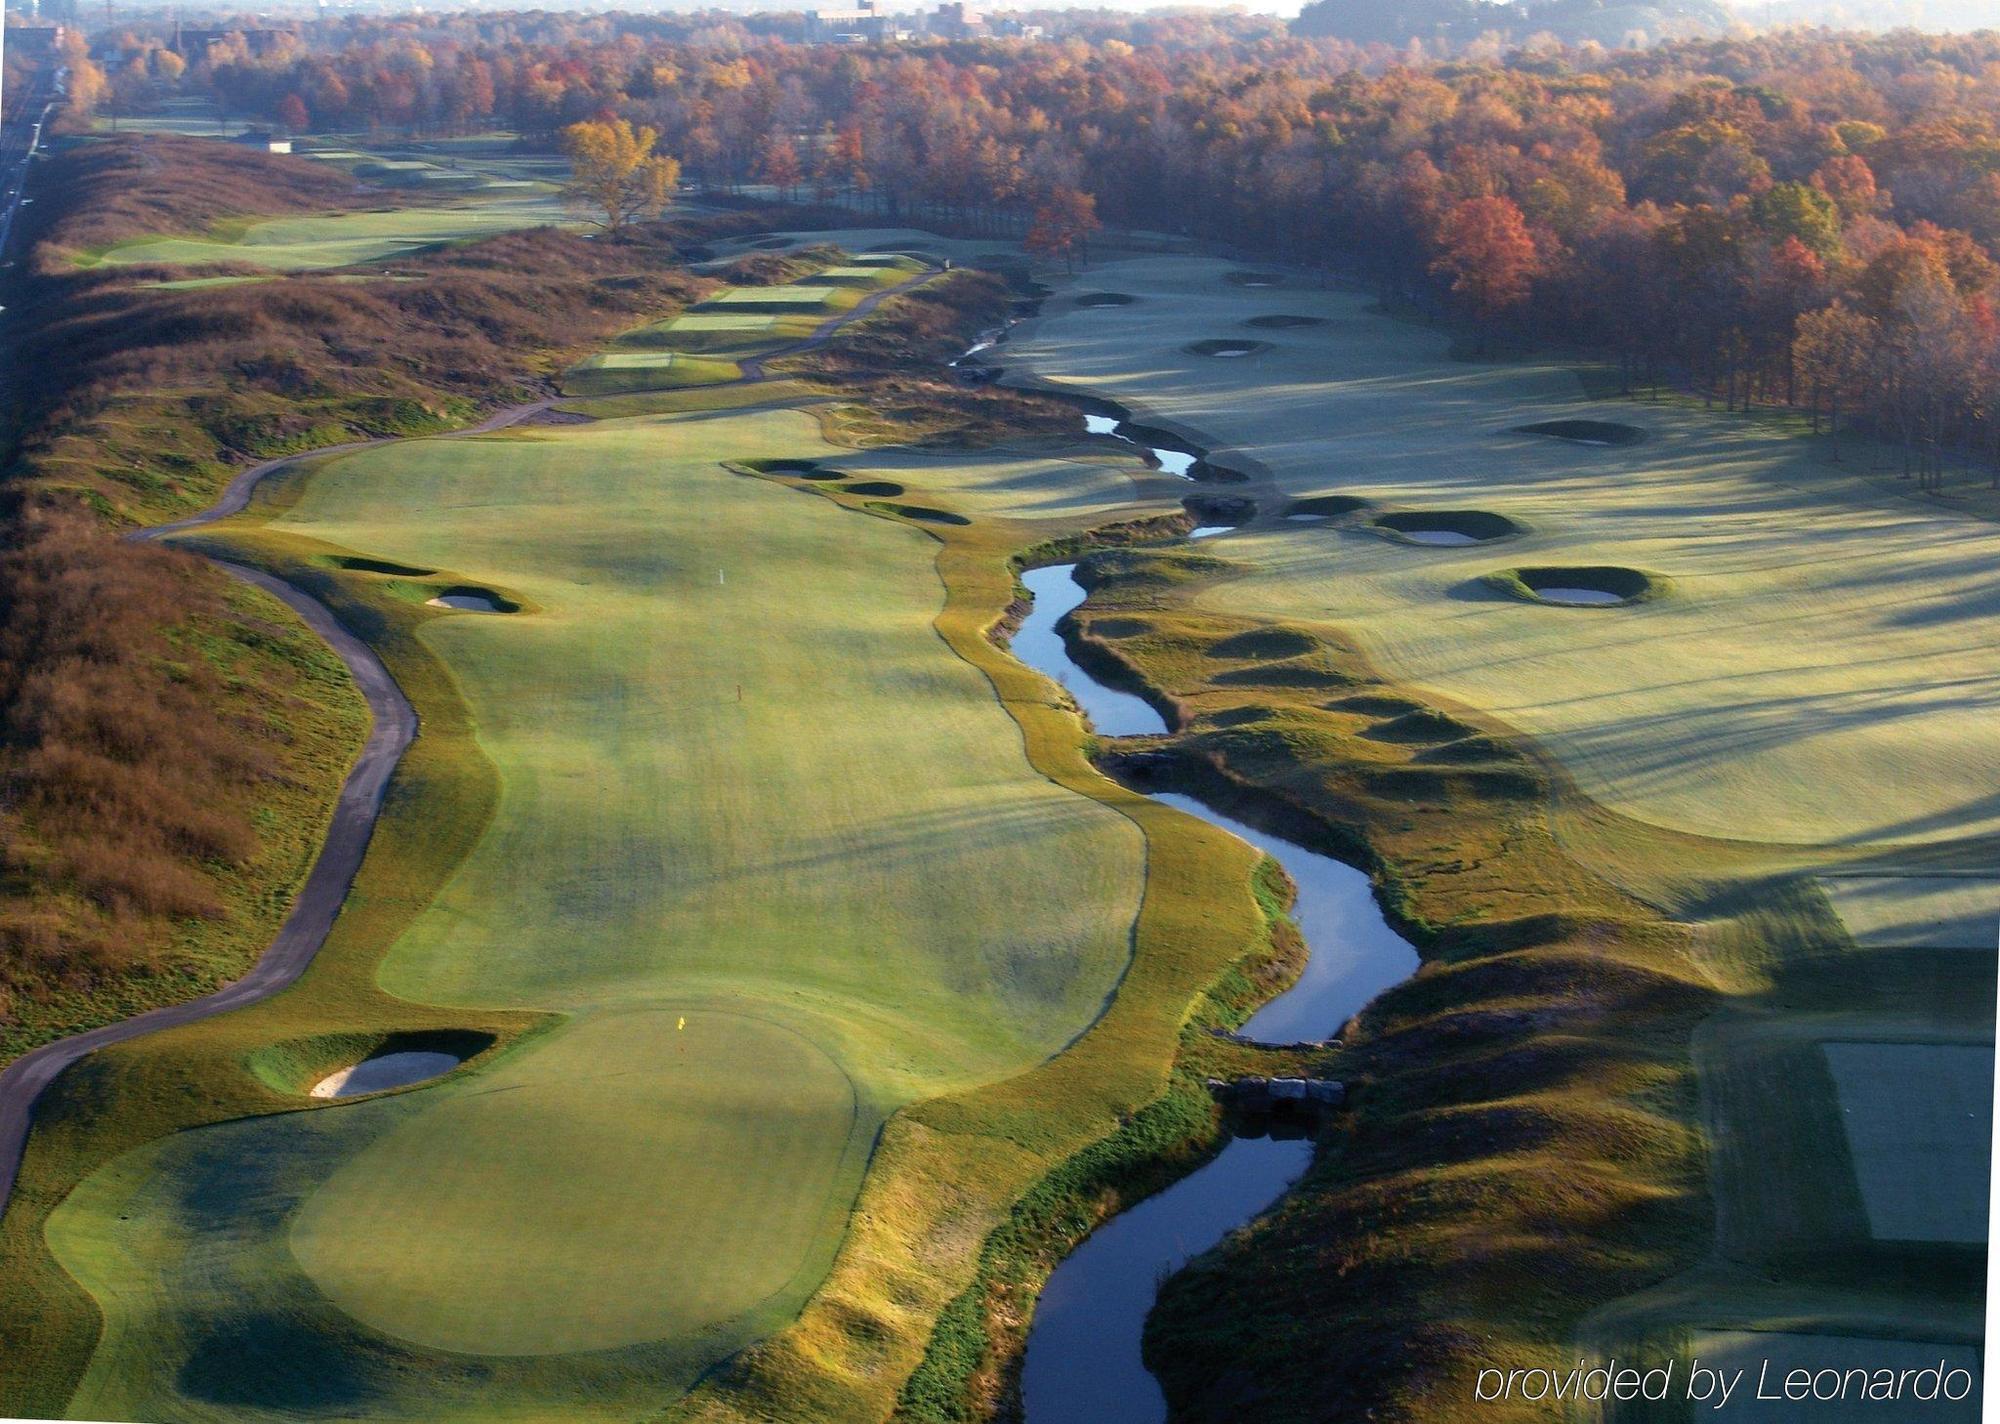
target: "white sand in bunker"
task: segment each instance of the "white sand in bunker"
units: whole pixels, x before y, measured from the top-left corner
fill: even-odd
[[[1445,546],[1465,546],[1482,542],[1477,536],[1458,531],[1442,529],[1416,529],[1399,531],[1402,538],[1408,542],[1422,545]]]
[[[428,606],[496,613],[505,611],[501,603],[491,595],[468,592],[450,592],[427,600]]]
[[[1624,603],[1628,598],[1608,590],[1578,587],[1551,587],[1534,589],[1536,595],[1542,602],[1573,605],[1606,605]],[[1419,541],[1424,542],[1446,542],[1442,541]]]
[[[428,1051],[409,1051],[386,1054],[339,1070],[312,1086],[311,1097],[326,1099],[358,1096],[409,1085],[441,1076],[458,1066],[462,1060],[451,1054]]]

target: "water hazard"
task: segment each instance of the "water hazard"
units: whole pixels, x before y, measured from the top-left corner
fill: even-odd
[[[1311,1163],[1310,1141],[1232,1138],[1213,1162],[1104,1225],[1057,1268],[1038,1302],[1024,1363],[1024,1405],[1028,1424],[1163,1424],[1166,1401],[1141,1357],[1144,1324],[1162,1280],[1270,1207]],[[1294,914],[1310,953],[1299,981],[1251,1017],[1243,1033],[1259,1042],[1283,1043],[1327,1038],[1377,994],[1413,973],[1419,960],[1412,946],[1388,927],[1363,871],[1221,814],[1190,795],[1163,792],[1153,799],[1216,824],[1278,860],[1299,888]],[[1073,579],[1074,565],[1056,565],[1023,575],[1036,605],[1011,644],[1014,655],[1066,687],[1102,736],[1159,734],[1168,730],[1159,713],[1141,698],[1105,686],[1072,661],[1055,624],[1088,595]]]

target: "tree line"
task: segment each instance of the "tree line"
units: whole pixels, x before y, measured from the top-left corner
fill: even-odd
[[[2000,37],[1789,33],[1614,50],[1544,44],[1502,54],[1473,45],[1444,60],[1413,63],[1405,50],[1286,33],[1261,16],[1094,18],[1088,30],[1044,43],[970,42],[857,48],[797,44],[785,18],[471,16],[308,25],[293,51],[259,57],[224,53],[189,74],[230,108],[339,132],[440,133],[501,126],[547,146],[576,125],[623,121],[651,131],[688,181],[713,190],[757,183],[902,219],[1033,238],[1049,256],[1074,256],[1098,220],[1163,230],[1380,284],[1420,307],[1453,314],[1490,342],[1556,343],[1605,353],[1633,383],[1680,382],[1732,407],[1793,404],[1838,427],[1859,424],[1904,446],[1912,475],[1935,486],[1953,464],[2000,467],[2000,266]]]

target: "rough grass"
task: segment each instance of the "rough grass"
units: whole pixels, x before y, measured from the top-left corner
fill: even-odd
[[[274,933],[316,853],[337,785],[366,731],[367,712],[338,661],[278,602],[161,550],[122,544],[77,515],[23,516],[0,567],[0,706],[11,733],[3,759],[7,806],[0,818],[0,1064],[42,1042],[212,989],[240,973]]]

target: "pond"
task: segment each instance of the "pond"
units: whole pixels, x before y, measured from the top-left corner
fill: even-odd
[[[1134,437],[1128,430],[1125,422],[1116,417],[1105,415],[1085,414],[1084,425],[1088,433],[1111,436],[1134,444],[1147,451],[1153,462],[1164,472],[1191,481],[1194,477],[1192,471],[1199,458],[1195,452],[1153,445]]]

